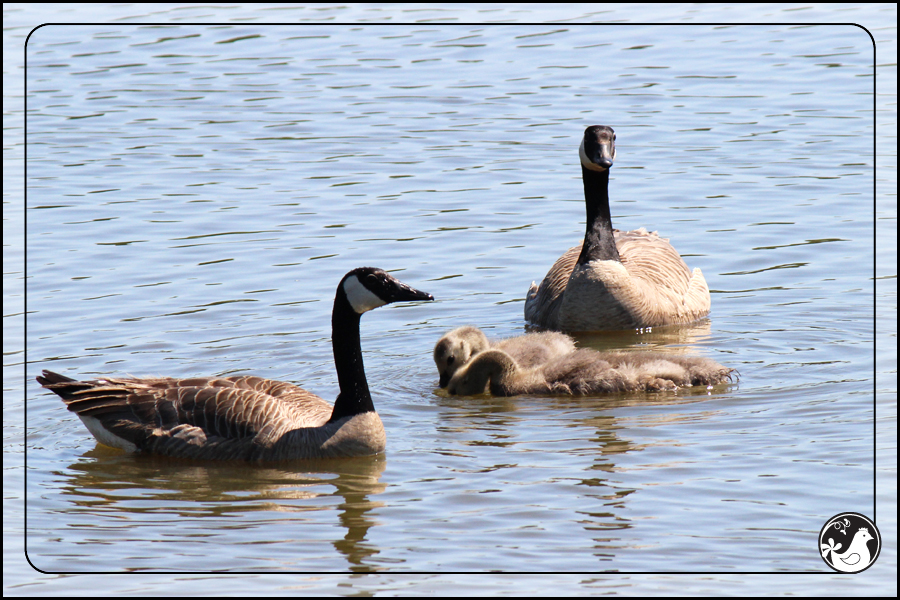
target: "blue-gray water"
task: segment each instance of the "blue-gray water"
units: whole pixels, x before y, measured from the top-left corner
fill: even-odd
[[[668,26],[380,24],[376,21],[598,19],[647,20],[639,6],[597,14],[595,5],[556,10],[368,6],[316,8],[60,7],[4,6],[6,167],[23,165],[21,47],[33,24],[101,19],[107,26],[44,26],[28,40],[27,203],[22,211],[20,170],[4,169],[4,331],[21,331],[27,307],[27,346],[4,335],[4,589],[7,594],[94,594],[100,577],[40,575],[24,563],[22,538],[32,565],[48,573],[198,571],[265,573],[251,578],[215,580],[198,575],[101,580],[110,593],[549,594],[801,593],[896,594],[896,10],[879,4],[768,12],[768,21],[857,22],[869,26],[879,44],[878,171],[873,154],[873,45],[866,31],[851,25]],[[696,326],[589,336],[579,342],[599,348],[642,346],[709,356],[740,371],[740,383],[707,391],[583,398],[464,399],[439,393],[430,351],[442,332],[475,323],[495,337],[522,334],[524,293],[583,232],[583,203],[576,147],[586,124],[613,125],[619,138],[610,191],[615,226],[659,230],[710,283],[714,311]],[[330,346],[330,312],[335,286],[347,269],[375,265],[436,296],[436,303],[382,308],[362,318],[362,344],[369,383],[388,436],[387,453],[371,459],[271,465],[198,464],[129,455],[98,445],[76,417],[32,379],[43,367],[78,376],[255,374],[295,382],[331,401],[338,393]],[[828,517],[848,509],[876,517],[885,543],[879,562],[856,580],[831,573],[818,556],[817,534]],[[662,21],[759,20],[751,8],[660,8]],[[568,576],[448,575],[459,571],[575,572]],[[306,18],[326,25],[272,26],[252,23]],[[228,25],[178,25],[204,20]]]

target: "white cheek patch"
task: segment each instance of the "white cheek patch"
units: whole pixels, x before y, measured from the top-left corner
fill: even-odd
[[[579,148],[579,155],[581,163],[584,167],[590,170],[602,172],[609,170],[594,163],[588,158],[585,152],[584,147],[584,142],[583,138]],[[615,150],[613,153],[612,160],[615,160]]]
[[[352,308],[356,313],[360,314],[384,305],[388,303],[368,289],[354,276],[346,279],[343,285],[344,291]]]

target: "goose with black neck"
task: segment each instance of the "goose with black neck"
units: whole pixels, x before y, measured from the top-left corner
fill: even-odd
[[[362,267],[346,273],[337,287],[332,314],[332,344],[340,391],[334,405],[294,384],[251,376],[187,378],[104,378],[83,382],[46,370],[36,380],[61,397],[69,410],[76,413],[98,442],[129,451],[196,459],[276,460],[365,456],[383,452],[386,444],[385,430],[370,395],[363,364],[359,327],[361,314],[389,303],[434,300],[431,295],[406,285],[379,268]]]
[[[710,293],[702,272],[696,267],[692,272],[667,239],[643,228],[625,232],[613,228],[609,203],[609,172],[616,158],[615,133],[609,126],[594,125],[586,128],[579,150],[586,208],[586,226],[583,244],[569,249],[551,268],[540,285],[532,283],[526,297],[524,312],[527,322],[543,328],[570,332],[630,329],[689,323],[706,316],[710,310]]]

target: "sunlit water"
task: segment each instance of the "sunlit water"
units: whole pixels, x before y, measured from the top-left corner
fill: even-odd
[[[881,212],[878,294],[875,290],[872,47],[868,34],[852,26],[665,27],[376,25],[276,27],[252,24],[163,27],[117,25],[52,27],[35,30],[28,44],[28,189],[24,238],[5,239],[5,251],[27,248],[27,355],[7,348],[5,409],[8,449],[22,440],[22,390],[27,401],[27,555],[34,566],[49,573],[125,571],[386,572],[772,573],[829,571],[817,554],[816,536],[828,517],[847,509],[874,516],[873,415],[877,375],[881,448],[893,448],[896,381],[895,204]],[[641,347],[708,356],[740,371],[740,383],[702,390],[589,398],[456,398],[439,391],[430,349],[448,328],[475,323],[496,337],[521,334],[524,293],[583,232],[583,203],[576,147],[586,124],[613,125],[619,154],[611,177],[612,218],[619,229],[646,227],[670,238],[691,267],[701,267],[712,291],[713,314],[693,326],[584,336],[579,343],[601,349]],[[435,303],[386,307],[362,317],[362,344],[369,383],[389,439],[385,455],[357,460],[261,465],[198,463],[129,455],[98,445],[76,417],[32,379],[45,367],[73,376],[253,374],[295,382],[331,401],[338,394],[330,343],[330,312],[335,286],[346,270],[365,265],[382,267],[437,298]],[[877,514],[882,535],[896,531],[892,482],[881,479]],[[866,593],[896,591],[895,575],[868,571]],[[434,593],[427,579],[414,587],[385,583],[385,590]],[[18,471],[7,474],[7,496],[22,497]],[[891,193],[896,174],[879,172],[879,193]],[[877,360],[873,327],[876,305],[880,312]],[[15,237],[22,218],[4,211]],[[897,566],[894,544],[879,560]],[[168,583],[156,581],[153,593],[174,593]],[[7,281],[20,282],[23,273],[7,268]]]

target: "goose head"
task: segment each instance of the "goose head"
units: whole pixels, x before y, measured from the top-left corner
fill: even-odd
[[[348,272],[341,281],[339,288],[355,313],[359,315],[383,305],[396,302],[434,300],[432,295],[414,288],[400,281],[381,269],[369,267],[361,267]]]
[[[341,391],[335,403],[330,422],[334,422],[366,412],[375,412],[367,384],[360,345],[360,319],[362,314],[383,305],[395,302],[434,300],[432,295],[413,288],[398,280],[381,269],[369,267],[361,267],[350,271],[342,279],[336,291],[332,316],[332,347]]]
[[[612,165],[616,156],[615,141],[616,137],[614,131],[611,127],[599,125],[593,125],[586,128],[579,150],[579,154],[582,166],[586,169],[593,171],[607,171]]]

